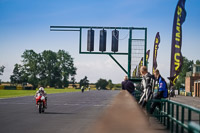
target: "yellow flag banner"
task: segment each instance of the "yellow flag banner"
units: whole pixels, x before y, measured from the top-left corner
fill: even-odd
[[[184,22],[186,17],[185,4],[185,0],[179,0],[177,5],[176,8],[174,18],[173,27],[172,36],[171,53],[171,60],[170,75],[169,79],[172,86],[175,85],[176,82],[179,76],[179,72],[180,73],[183,61],[181,50],[182,42],[182,25]]]
[[[154,43],[154,47],[153,56],[153,69],[152,73],[154,73],[154,71],[157,67],[157,51],[159,47],[160,39],[160,37],[159,32],[157,32]]]

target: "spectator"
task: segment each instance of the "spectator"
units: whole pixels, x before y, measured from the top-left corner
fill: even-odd
[[[170,91],[170,97],[168,98],[172,97],[176,97],[175,91],[175,87],[173,86],[171,86]]]
[[[135,88],[133,82],[127,79],[129,78],[126,76],[125,75],[124,80],[122,83],[122,90],[126,90],[131,94],[134,96],[134,92]]]
[[[168,97],[168,93],[167,84],[165,80],[160,74],[159,70],[157,68],[154,72],[154,76],[155,78],[158,82],[158,87],[159,85],[158,91],[153,98],[153,99],[157,99],[160,100],[162,98],[166,98]],[[153,102],[150,109],[150,113],[152,114],[157,106],[160,108],[161,108],[161,106],[160,102]]]
[[[152,98],[152,91],[153,93],[152,89],[153,77],[148,71],[146,66],[142,66],[140,69],[140,72],[142,76],[141,87],[143,89],[143,93],[140,99],[139,103],[142,107],[146,107],[145,106],[148,100]]]

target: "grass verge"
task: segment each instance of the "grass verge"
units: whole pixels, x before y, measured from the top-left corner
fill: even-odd
[[[30,96],[34,96],[36,92],[36,90],[0,90],[0,98],[11,98],[15,97]],[[45,89],[45,90],[47,94],[60,93],[73,92],[77,92],[81,90],[77,89],[55,89],[49,88],[51,89]]]

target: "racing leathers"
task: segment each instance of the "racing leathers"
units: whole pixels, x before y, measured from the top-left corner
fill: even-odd
[[[146,73],[142,78],[141,85],[142,90],[143,88],[143,92],[141,97],[139,103],[142,107],[146,107],[145,106],[148,100],[152,98],[152,91],[153,77],[150,73]]]
[[[36,98],[37,94],[39,94],[39,93],[43,96],[45,97],[45,108],[47,108],[47,93],[43,90],[38,90],[35,95]],[[37,104],[37,103],[36,102],[36,104]]]

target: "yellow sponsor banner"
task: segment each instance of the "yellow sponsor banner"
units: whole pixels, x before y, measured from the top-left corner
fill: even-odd
[[[21,86],[17,86],[17,88],[16,86],[17,90],[22,90],[24,88]]]
[[[2,85],[0,85],[0,90],[3,90],[4,88],[4,86]]]

